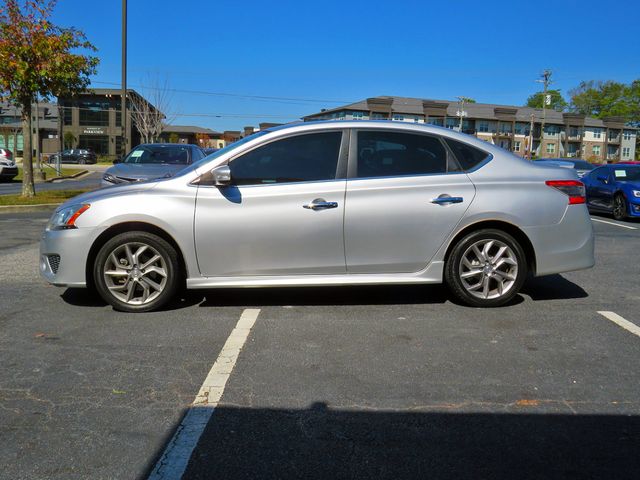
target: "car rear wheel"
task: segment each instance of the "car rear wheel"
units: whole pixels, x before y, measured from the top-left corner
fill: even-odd
[[[174,295],[180,283],[180,269],[176,249],[159,236],[146,232],[137,231],[119,234],[103,245],[95,260],[93,274],[95,286],[102,298],[117,310],[128,312],[144,312],[158,309],[167,303]]]
[[[624,220],[627,216],[627,203],[624,195],[618,193],[614,198],[613,215],[616,220]]]
[[[470,233],[457,242],[452,251],[445,267],[445,281],[453,294],[457,299],[468,305],[478,307],[493,307],[502,305],[508,302],[518,293],[527,275],[527,264],[524,252],[519,243],[510,235],[500,230],[490,229],[484,229]]]
[[[78,163],[79,164],[84,165],[86,162],[85,158],[79,158]]]

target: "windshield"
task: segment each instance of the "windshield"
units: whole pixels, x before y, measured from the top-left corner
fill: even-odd
[[[215,159],[238,147],[263,135],[269,132],[267,130],[263,130],[250,135],[240,140],[230,144],[223,148],[213,153],[194,163],[188,167],[180,171],[179,174],[174,175],[174,177],[181,176],[186,174]]]
[[[187,165],[189,162],[189,147],[184,145],[140,145],[134,149],[124,158],[122,163],[131,164],[172,164]]]
[[[616,167],[614,170],[614,174],[616,181],[622,182],[627,181],[640,181],[640,167]]]

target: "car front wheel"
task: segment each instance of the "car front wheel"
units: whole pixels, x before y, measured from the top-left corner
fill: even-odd
[[[95,285],[102,298],[117,310],[128,312],[144,312],[158,309],[167,303],[174,295],[180,283],[180,269],[176,249],[159,236],[146,232],[127,232],[117,235],[102,246],[95,260],[93,273]]]
[[[625,219],[627,215],[627,205],[625,197],[621,194],[617,194],[614,198],[613,215],[615,219],[620,221]]]
[[[468,305],[478,307],[493,307],[502,305],[508,302],[518,293],[527,275],[527,265],[524,251],[518,242],[510,235],[500,230],[490,229],[484,229],[470,233],[464,237],[453,247],[445,268],[445,281],[453,294],[457,299]]]

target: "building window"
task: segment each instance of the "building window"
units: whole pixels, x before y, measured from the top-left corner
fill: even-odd
[[[515,141],[514,144],[514,151],[516,152],[520,152],[521,150],[521,142],[519,141]]]
[[[623,134],[623,139],[626,140],[631,140],[632,132],[628,130],[625,130]]]
[[[602,133],[601,129],[597,128],[593,130],[593,137],[596,139],[600,139],[601,137],[601,133]]]
[[[489,130],[489,125],[487,121],[481,121],[479,122],[479,126],[478,128],[479,132],[488,132]]]
[[[573,126],[570,130],[569,136],[573,138],[579,137],[579,129],[574,127]]]
[[[371,114],[371,119],[376,120],[384,120],[388,119],[388,115],[384,113],[374,112],[372,113]]]
[[[600,155],[601,151],[601,147],[596,145],[594,146],[592,146],[592,154],[598,156]]]
[[[352,112],[352,118],[355,120],[362,120],[363,118],[363,112]]]
[[[393,120],[396,121],[404,121],[404,117],[403,115],[395,114],[393,116]]]
[[[109,102],[92,101],[84,101],[79,103],[79,114],[80,126],[109,126]]]
[[[432,125],[439,126],[443,126],[444,124],[444,118],[429,117],[427,123]]]
[[[109,152],[109,137],[105,135],[79,135],[78,147],[81,149],[89,149],[93,150],[96,154],[101,155],[107,155]]]
[[[547,143],[546,146],[546,152],[547,154],[551,154],[555,153],[555,144],[553,143]]]
[[[72,108],[70,105],[66,105],[62,107],[63,115],[63,125],[68,126],[72,125]]]
[[[622,152],[622,156],[625,158],[629,158],[630,156],[630,147],[623,147]]]

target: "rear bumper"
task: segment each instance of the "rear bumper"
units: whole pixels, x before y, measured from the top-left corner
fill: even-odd
[[[586,205],[569,205],[561,221],[554,225],[522,228],[533,245],[536,256],[536,276],[546,275],[591,268],[595,265],[594,248],[594,239],[593,228]]]

